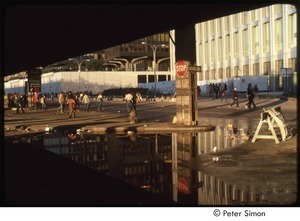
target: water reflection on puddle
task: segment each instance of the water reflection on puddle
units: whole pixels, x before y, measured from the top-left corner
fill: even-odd
[[[230,124],[223,127],[216,127],[214,131],[195,133],[149,134],[139,134],[129,131],[125,134],[116,134],[112,135],[104,134],[94,134],[78,130],[71,133],[48,133],[43,136],[44,148],[47,150],[97,170],[107,175],[112,176],[125,182],[134,185],[158,195],[168,197],[174,201],[184,205],[235,205],[257,203],[264,199],[256,194],[249,188],[240,189],[235,185],[230,185],[212,176],[207,175],[191,166],[190,161],[196,156],[207,153],[213,153],[217,150],[235,146],[242,143],[248,139],[248,129],[235,128]],[[233,160],[231,156],[221,156],[224,158],[216,164],[213,163],[219,159],[214,159],[204,164],[214,166],[226,167],[238,166],[239,162]]]
[[[214,155],[217,151],[238,145],[248,140],[249,128],[235,128],[232,124],[227,124],[229,125],[216,127],[214,131],[195,133],[146,134],[139,134],[129,131],[125,134],[94,134],[89,131],[83,131],[79,130],[65,133],[48,133],[43,135],[44,148],[47,150],[87,166],[107,175],[112,176],[125,182],[170,199],[182,205],[268,205],[265,193],[259,192],[251,185],[247,186],[238,183],[234,184],[226,182],[216,177],[206,174],[199,169],[199,164],[213,168],[238,167],[240,162],[236,160],[229,154],[220,156]],[[214,156],[208,161],[200,162],[196,159],[203,156]],[[271,191],[267,195],[274,197]],[[193,166],[193,163],[198,165],[198,167]]]

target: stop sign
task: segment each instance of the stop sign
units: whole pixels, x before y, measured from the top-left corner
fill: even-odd
[[[177,76],[182,77],[186,74],[188,66],[187,62],[183,60],[179,60],[181,61],[177,61],[176,64],[176,70]]]
[[[178,191],[185,194],[189,194],[189,185],[187,181],[183,178],[180,178],[178,181]]]

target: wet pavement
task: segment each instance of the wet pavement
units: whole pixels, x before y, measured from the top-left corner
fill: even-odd
[[[192,155],[185,166],[196,172],[197,182],[202,184],[197,187],[197,193],[191,191],[190,195],[197,194],[197,199],[187,199],[195,205],[290,205],[297,201],[298,190],[297,185],[298,180],[297,173],[297,102],[293,100],[288,100],[276,98],[262,98],[256,101],[257,109],[249,110],[243,108],[247,100],[241,100],[240,109],[228,109],[228,102],[222,102],[218,100],[210,100],[206,98],[201,98],[198,103],[199,113],[199,124],[195,132],[209,131],[218,125],[225,128],[229,125],[245,131],[244,142],[233,147],[222,148],[219,140],[210,144],[216,146],[216,150],[209,149]],[[69,119],[68,114],[56,115],[57,103],[49,104],[49,110],[36,112],[31,109],[27,109],[25,114],[16,114],[10,110],[5,111],[4,119],[6,158],[15,160],[7,162],[16,174],[21,172],[17,166],[20,162],[26,164],[26,159],[21,158],[18,152],[28,154],[25,148],[33,152],[46,155],[56,161],[56,156],[37,150],[30,150],[31,145],[25,144],[24,148],[16,147],[11,147],[11,140],[19,140],[20,133],[24,138],[35,135],[37,137],[46,130],[75,133],[78,128],[85,133],[100,134],[120,134],[128,135],[128,132],[139,134],[183,133],[192,132],[196,127],[178,127],[172,123],[176,108],[174,102],[165,101],[138,103],[137,108],[138,120],[137,124],[129,124],[125,101],[105,101],[105,111],[99,112],[95,111],[96,103],[92,104],[92,108],[89,113],[82,111],[76,112],[76,118]],[[42,187],[43,196],[48,195],[45,199],[46,204],[50,202],[56,204],[55,197],[60,197],[62,204],[88,202],[87,204],[106,205],[173,205],[173,201],[168,198],[160,199],[147,193],[142,197],[126,201],[126,194],[120,192],[127,192],[126,188],[132,188],[129,192],[134,192],[139,195],[141,189],[136,189],[124,184],[120,191],[112,190],[108,191],[110,184],[103,184],[107,190],[105,200],[99,200],[86,199],[82,201],[74,199],[74,195],[68,200],[60,196],[71,194],[67,187],[58,186],[54,188],[54,184]],[[251,140],[260,119],[263,108],[269,109],[279,105],[293,135],[288,139],[277,144],[272,140],[257,140],[254,144]],[[15,196],[8,202],[26,203],[26,194],[19,189],[20,196],[24,195],[22,199]],[[57,180],[62,179],[63,175],[58,178],[57,172],[64,173],[63,169],[53,168],[55,171],[50,179]],[[178,168],[172,163],[172,171],[178,173],[184,170],[180,164]],[[178,203],[184,202],[188,196],[175,195]],[[221,141],[234,139],[227,134],[221,133],[217,136],[225,137]],[[34,204],[44,203],[42,199],[30,201]],[[31,175],[37,172],[32,164],[30,171]],[[9,187],[12,192],[17,188],[15,184]],[[11,175],[11,169],[7,174],[12,180],[16,178]],[[37,162],[42,167],[45,163]],[[22,182],[19,177],[17,183]],[[213,134],[210,139],[215,139]],[[174,162],[172,157],[169,162]],[[61,183],[67,183],[66,179]],[[210,188],[202,188],[204,185]],[[48,199],[52,195],[53,200]],[[119,195],[113,193],[118,191]],[[18,155],[18,160],[14,156]],[[49,165],[53,161],[49,160]],[[102,190],[101,194],[106,191]]]

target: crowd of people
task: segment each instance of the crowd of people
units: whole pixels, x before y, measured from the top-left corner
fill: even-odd
[[[228,87],[226,83],[223,83],[223,85],[220,83],[210,83],[209,86],[209,99],[212,100],[215,96],[215,99],[221,99],[222,102],[225,99],[227,102],[227,95]]]
[[[70,118],[74,118],[77,111],[79,111],[80,106],[83,105],[83,111],[88,112],[90,111],[91,103],[91,97],[90,93],[86,92],[78,92],[74,93],[71,91],[65,92],[61,91],[60,93],[56,93],[46,94],[47,93],[38,94],[35,91],[32,96],[31,105],[36,111],[40,110],[47,111],[47,102],[52,102],[53,104],[55,97],[59,104],[57,109],[56,114],[62,114],[65,112],[66,106],[68,106],[69,116]],[[24,108],[29,107],[28,101],[28,97],[24,94],[18,93],[8,94],[8,107],[15,107],[16,111],[16,114],[25,113]],[[228,87],[226,83],[209,83],[209,100],[218,99],[222,102],[224,100],[227,102]],[[123,100],[126,101],[126,105],[128,113],[132,111],[136,111],[136,103],[143,101],[141,94],[138,92],[133,91],[129,91],[124,94]],[[255,98],[258,99],[258,89],[257,85],[252,86],[249,82],[246,94],[248,101],[244,108],[249,109],[252,107],[256,109],[256,105],[254,101]],[[104,97],[102,93],[103,92],[99,92],[96,98],[97,104],[97,111],[104,111]],[[232,97],[233,101],[230,103],[229,108],[236,104],[236,108],[239,109],[239,101],[238,92],[235,86],[232,91]]]

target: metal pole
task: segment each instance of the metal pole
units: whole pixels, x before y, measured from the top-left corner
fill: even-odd
[[[166,45],[162,44],[156,45],[155,46],[150,44],[146,42],[142,42],[142,44],[145,44],[150,46],[153,52],[153,61],[152,66],[154,74],[154,100],[156,100],[156,84],[157,80],[156,71],[156,49],[160,46],[164,47]]]
[[[153,65],[152,63],[154,74],[154,100],[156,100],[156,84],[157,80],[156,73],[156,53],[157,45],[154,49],[151,45],[151,47],[153,51]]]

